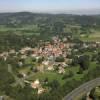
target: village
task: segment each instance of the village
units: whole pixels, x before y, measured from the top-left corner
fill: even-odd
[[[59,36],[54,36],[56,37],[52,37],[52,41],[48,41],[44,42],[41,40],[40,39],[40,43],[36,43],[38,44],[38,46],[34,48],[28,47],[24,47],[17,51],[13,49],[9,50],[8,52],[4,51],[4,52],[0,54],[0,59],[3,59],[5,61],[9,61],[9,57],[12,57],[13,60],[9,62],[12,63],[14,59],[18,59],[16,60],[16,64],[19,69],[24,67],[24,66],[28,67],[31,66],[32,73],[40,72],[43,73],[47,71],[54,71],[55,73],[57,72],[59,74],[64,74],[65,72],[66,67],[70,67],[69,66],[72,62],[73,58],[70,57],[70,56],[72,53],[72,51],[77,52],[79,50],[74,47],[80,44],[69,41],[67,37],[60,39]],[[38,90],[37,93],[38,94],[40,94],[47,91],[48,90],[47,86],[46,88],[43,88],[41,83],[39,79],[32,79],[35,81],[30,81],[26,80],[31,74],[26,73],[22,72],[19,71],[19,74],[24,78],[24,82],[30,84],[30,86],[34,89]],[[79,48],[83,48],[81,49],[88,48],[96,48],[100,47],[100,43],[99,42],[91,43],[85,43],[85,42],[81,44]],[[45,81],[45,85],[47,82],[49,81]],[[79,56],[81,55],[76,55]],[[94,52],[96,52],[95,50]]]

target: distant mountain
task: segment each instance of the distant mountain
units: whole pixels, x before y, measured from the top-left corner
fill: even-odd
[[[12,25],[18,26],[28,24],[34,24],[32,23],[41,25],[44,24],[48,24],[48,23],[52,25],[53,24],[61,21],[62,23],[65,22],[71,24],[71,23],[84,24],[91,24],[89,25],[96,23],[96,24],[100,24],[100,10],[88,11],[89,10],[84,11],[80,10],[80,11],[70,11],[65,13],[64,11],[62,14],[59,12],[57,12],[53,14],[44,13],[40,13],[24,12],[8,13],[0,13],[0,25],[6,25],[11,26],[9,25],[13,26]],[[85,13],[86,14],[87,11],[87,15],[83,15],[81,15]],[[94,11],[95,13],[95,14],[93,13]],[[69,13],[71,12],[71,14]],[[78,14],[80,15],[77,15]]]
[[[84,9],[70,10],[66,9],[68,10],[64,9],[56,10],[51,10],[47,11],[49,10],[45,11],[39,11],[41,12],[37,11],[28,11],[26,12],[27,11],[23,12],[10,12],[10,15],[12,13],[16,13],[27,14],[25,13],[30,14],[32,13],[37,14],[73,14],[77,15],[75,14],[80,15],[95,15],[100,14],[100,9],[94,9],[96,8],[92,9]],[[0,14],[1,16],[1,12]],[[7,12],[6,14],[8,14]]]
[[[85,9],[87,10],[81,10],[73,11],[70,13],[77,14],[81,14],[84,15],[82,14],[87,15],[95,15],[100,14],[100,9],[93,9],[89,10]]]
[[[58,14],[71,14],[84,15],[95,15],[100,14],[100,9],[82,9],[78,10],[64,10],[52,11],[49,13]]]
[[[1,12],[3,13],[0,12],[0,15],[3,14],[1,15],[5,14],[3,15],[14,14],[24,14],[22,15],[31,14],[42,14],[40,15],[44,14],[42,15],[49,14],[64,14],[77,15],[100,15],[100,9],[81,9],[79,10],[54,10],[42,12],[38,12],[30,11],[32,12],[29,11],[25,12],[27,11],[21,12],[3,12],[5,13]]]

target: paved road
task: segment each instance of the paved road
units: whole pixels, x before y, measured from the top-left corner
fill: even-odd
[[[77,100],[76,97],[77,99],[80,95],[90,92],[88,91],[92,91],[90,90],[96,87],[96,86],[100,86],[100,78],[96,78],[96,79],[90,81],[86,83],[85,83],[74,90],[66,96],[65,96],[63,100]]]

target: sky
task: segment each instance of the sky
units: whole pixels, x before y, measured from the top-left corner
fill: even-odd
[[[39,12],[62,12],[74,10],[90,10],[99,9],[100,11],[100,0],[0,0],[0,12],[17,12],[24,11]]]

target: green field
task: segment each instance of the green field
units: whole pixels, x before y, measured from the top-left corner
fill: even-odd
[[[26,67],[18,71],[21,73],[26,73],[26,75],[29,71],[30,73],[31,74],[27,76],[26,80],[33,81],[37,79],[39,79],[41,81],[45,80],[47,77],[49,82],[50,82],[54,80],[59,80],[57,81],[61,84],[59,85],[63,85],[66,81],[67,80],[73,79],[78,80],[82,80],[80,79],[84,77],[84,75],[86,75],[88,71],[94,69],[96,66],[96,62],[91,62],[90,65],[89,69],[83,72],[83,74],[77,74],[77,73],[79,70],[79,66],[74,66],[72,67],[70,66],[65,69],[66,73],[68,73],[69,75],[70,70],[73,74],[73,76],[71,77],[65,78],[67,79],[62,79],[63,75],[64,74],[60,74],[57,72],[52,71],[40,72],[35,73],[30,71],[30,67]]]
[[[80,36],[80,38],[81,40],[89,42],[93,41],[94,42],[100,42],[100,31],[95,31],[94,33],[90,34],[87,36],[88,35]]]
[[[38,26],[33,24],[34,25],[26,25],[19,27],[15,28],[17,27],[8,27],[1,25],[0,26],[0,33],[2,33],[2,32],[6,34],[7,32],[14,33],[19,35],[23,35],[21,34],[26,35],[40,35]]]

